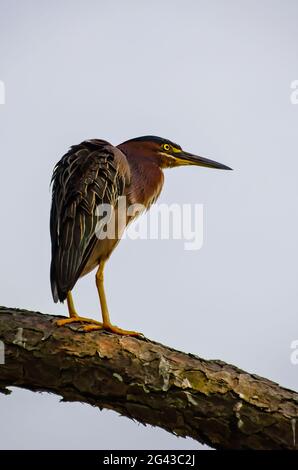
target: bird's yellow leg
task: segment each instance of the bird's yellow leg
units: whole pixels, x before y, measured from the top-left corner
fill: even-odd
[[[125,330],[120,328],[116,326],[111,323],[107,304],[104,287],[104,262],[100,262],[98,270],[96,274],[96,283],[100,301],[103,321],[103,329],[121,335],[138,336],[142,336],[142,334],[134,331]],[[89,328],[88,326],[84,328]],[[89,327],[92,328],[92,326]]]
[[[102,329],[103,326],[101,322],[98,322],[95,320],[79,316],[76,311],[73,300],[70,290],[67,294],[67,301],[69,316],[69,318],[59,320],[56,322],[57,326],[64,326],[64,325],[78,322],[81,323],[91,323],[92,325],[92,329]],[[84,331],[86,331],[85,329],[84,327]]]

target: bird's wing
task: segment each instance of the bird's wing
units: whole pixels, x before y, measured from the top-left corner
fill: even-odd
[[[96,235],[97,225],[99,219],[97,207],[101,204],[106,203],[115,207],[118,198],[124,194],[124,189],[130,180],[129,167],[125,155],[117,148],[102,140],[89,140],[71,148],[62,158],[55,167],[52,179],[53,184],[52,201],[50,220],[50,227],[52,247],[51,280],[52,291],[55,302],[64,300],[68,291],[72,289],[83,270],[86,263],[98,239]]]

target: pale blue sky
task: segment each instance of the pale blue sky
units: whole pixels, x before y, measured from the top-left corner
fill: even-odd
[[[203,203],[205,210],[205,240],[201,251],[184,251],[182,241],[122,241],[112,257],[106,269],[106,287],[113,321],[120,326],[142,331],[150,338],[206,358],[219,358],[297,390],[298,368],[290,363],[290,342],[298,337],[298,307],[297,140],[298,106],[290,103],[290,83],[298,77],[298,3],[290,0],[229,0],[77,1],[0,0],[0,78],[6,85],[6,104],[0,106],[1,204],[2,229],[0,233],[1,279],[1,304],[60,314],[65,312],[65,306],[52,303],[49,282],[50,243],[48,228],[50,201],[49,183],[53,166],[70,145],[88,138],[104,138],[116,144],[131,137],[146,134],[161,135],[181,144],[185,149],[233,166],[234,173],[195,168],[170,169],[165,176],[165,184],[160,203]],[[179,439],[163,431],[139,425],[108,411],[102,412],[82,404],[61,404],[57,397],[16,390],[10,397],[0,397],[1,448],[159,448],[178,449],[199,447],[193,440]],[[81,312],[98,318],[99,314],[94,278],[91,274],[80,282],[73,293]]]

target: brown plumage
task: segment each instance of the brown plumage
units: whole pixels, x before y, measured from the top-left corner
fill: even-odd
[[[72,147],[68,153],[64,155],[55,167],[52,180],[53,184],[52,204],[50,222],[52,246],[51,282],[53,297],[55,302],[65,300],[67,293],[71,290],[82,273],[98,241],[95,231],[98,220],[96,213],[96,208],[99,204],[108,203],[115,206],[119,196],[124,194],[125,187],[130,181],[130,172],[129,167],[121,152],[104,140],[91,140]]]
[[[108,203],[114,210],[116,220],[121,219],[117,209],[120,196],[126,196],[126,207],[136,203],[148,208],[158,198],[164,182],[163,169],[183,165],[197,165],[225,169],[229,168],[216,162],[184,152],[181,147],[168,140],[153,136],[147,136],[127,141],[116,147],[103,140],[88,140],[72,147],[62,158],[55,167],[52,179],[53,185],[50,227],[52,245],[51,284],[54,301],[64,301],[67,297],[70,319],[58,321],[60,325],[77,321],[93,323],[93,325],[85,326],[84,330],[103,328],[122,334],[137,334],[133,332],[128,332],[110,324],[103,284],[103,274],[104,264],[119,241],[125,227],[135,216],[125,214],[124,220],[114,238],[101,237],[113,221],[103,223],[102,216],[97,209]],[[103,315],[103,324],[87,319],[79,317],[75,310],[70,292],[79,278],[91,271],[99,266],[96,279]]]

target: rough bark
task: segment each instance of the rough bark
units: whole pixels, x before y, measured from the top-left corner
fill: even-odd
[[[146,339],[123,337],[100,331],[85,333],[79,331],[77,326],[58,327],[54,324],[57,317],[28,311],[0,307],[0,337],[5,347],[5,364],[0,364],[0,390],[9,394],[8,386],[16,386],[35,391],[46,391],[61,395],[65,401],[81,401],[101,408],[108,408],[142,423],[160,427],[178,436],[189,436],[216,449],[298,449],[297,441],[298,393],[282,388],[272,381],[251,374],[218,360],[205,360],[190,354],[183,353]]]

